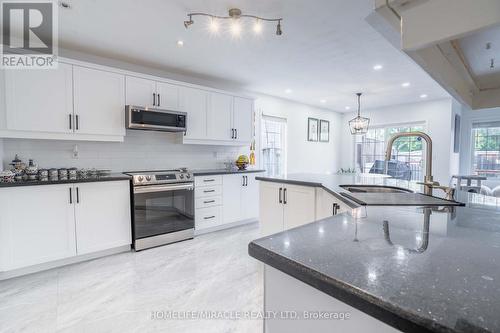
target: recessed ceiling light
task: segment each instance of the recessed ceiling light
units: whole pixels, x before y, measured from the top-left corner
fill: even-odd
[[[326,99],[322,99],[321,98],[320,103],[325,104],[326,103]]]
[[[345,106],[345,110],[349,110],[352,108],[349,106]]]
[[[411,85],[410,82],[405,82],[400,85],[405,88],[410,86]]]
[[[183,47],[184,46],[184,42],[182,40],[178,40],[176,44],[177,44],[178,47]]]
[[[285,93],[289,94],[293,92],[292,91],[291,89],[287,89],[286,88]]]
[[[383,67],[383,66],[379,64],[375,65],[373,67],[374,70],[378,71],[384,68]]]
[[[425,99],[429,96],[426,94],[422,94],[421,93],[420,98]]]

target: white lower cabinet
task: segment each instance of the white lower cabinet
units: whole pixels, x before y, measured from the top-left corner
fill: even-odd
[[[12,187],[0,188],[0,266],[0,272],[13,270],[44,263],[131,244],[130,193],[129,180],[104,182]]]
[[[316,219],[316,187],[311,187],[269,182],[260,182],[260,216],[261,234],[265,236],[303,225],[312,222]]]
[[[70,201],[69,193],[72,185],[44,185],[42,186],[29,186],[5,188],[0,188],[0,271],[6,271],[69,257],[76,255],[74,206]]]
[[[129,181],[116,181],[114,182],[89,183],[75,184],[75,188],[77,196],[77,202],[75,206],[77,255],[90,253],[126,245],[131,244],[131,218]]]
[[[352,209],[345,204],[339,199],[330,193],[323,189],[317,189],[316,196],[316,219],[318,220],[336,215],[342,213],[347,212]]]
[[[260,173],[237,173],[239,174],[216,175],[195,177],[195,201],[196,205],[195,220],[195,229],[198,231],[215,227],[223,228],[224,225],[230,225],[234,223],[248,221],[257,219],[259,215],[259,197],[258,184],[255,178]]]

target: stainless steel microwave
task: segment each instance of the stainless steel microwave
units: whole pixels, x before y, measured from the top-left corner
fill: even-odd
[[[128,105],[126,107],[126,128],[137,130],[148,130],[172,132],[186,132],[186,125],[187,113],[183,112],[159,109]]]

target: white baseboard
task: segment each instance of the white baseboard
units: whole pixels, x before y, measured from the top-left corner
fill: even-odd
[[[248,224],[258,223],[258,219],[247,219],[249,220],[244,220],[231,223],[224,224],[216,226],[210,228],[202,229],[199,230],[195,229],[195,236],[222,230],[236,227]]]
[[[131,251],[131,246],[129,245],[119,247],[78,256],[63,259],[49,262],[21,268],[9,271],[0,272],[0,281],[20,276],[34,273],[55,268],[98,258],[115,254]]]

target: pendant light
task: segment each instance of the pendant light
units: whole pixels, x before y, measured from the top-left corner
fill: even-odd
[[[358,110],[357,117],[349,121],[349,125],[350,129],[352,135],[365,134],[367,133],[369,126],[370,119],[369,118],[361,117],[360,114],[360,98],[362,94],[363,93],[357,93],[358,105]]]

